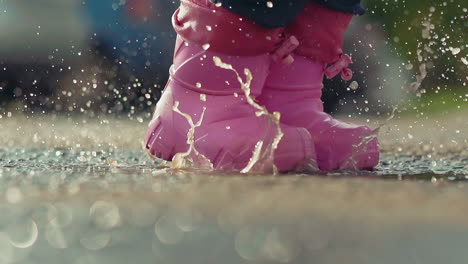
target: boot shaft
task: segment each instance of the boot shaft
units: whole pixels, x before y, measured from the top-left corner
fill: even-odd
[[[350,24],[353,14],[336,11],[315,3],[309,3],[303,11],[286,29],[286,34],[296,36],[300,42],[300,46],[296,49],[295,53],[299,55],[305,56],[311,59],[329,64],[338,61],[343,52],[342,49],[344,34]]]
[[[209,95],[243,95],[244,92],[236,74],[233,70],[224,69],[215,65],[214,59],[218,58],[223,62],[233,66],[231,67],[237,71],[243,82],[245,83],[247,77],[244,73],[244,69],[249,69],[253,77],[250,87],[250,94],[254,97],[260,95],[264,83],[267,76],[271,61],[271,57],[267,54],[252,56],[246,56],[228,55],[201,47],[195,44],[189,43],[178,37],[177,39],[173,65],[171,66],[170,73],[172,79],[182,85],[186,88],[198,93]]]
[[[273,63],[270,68],[270,73],[266,81],[265,87],[267,86],[269,90],[273,90],[284,93],[284,96],[289,97],[298,97],[305,96],[320,99],[323,86],[324,71],[326,64],[320,62],[311,60],[303,56],[299,56],[295,55],[293,64],[287,65],[283,63]]]
[[[271,29],[261,26],[250,20],[228,10],[207,0],[181,0],[181,4],[172,17],[172,23],[175,30],[179,36],[187,42],[201,46],[209,44],[211,50],[224,53],[224,54],[248,56],[263,54],[274,51],[279,44],[284,40],[284,27]]]

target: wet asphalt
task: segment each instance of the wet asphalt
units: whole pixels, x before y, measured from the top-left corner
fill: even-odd
[[[468,208],[468,138],[467,111],[430,117],[398,117],[386,123],[380,134],[382,153],[381,162],[374,171],[321,172],[312,174],[262,175],[221,174],[213,172],[172,170],[160,161],[152,161],[141,146],[146,126],[145,120],[116,118],[90,119],[78,116],[73,118],[46,116],[31,118],[16,115],[0,120],[0,263],[261,263],[463,263],[467,261],[468,227],[466,219]],[[371,126],[384,122],[370,118]]]

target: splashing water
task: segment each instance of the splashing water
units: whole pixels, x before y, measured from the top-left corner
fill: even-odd
[[[430,63],[430,55],[434,54],[434,50],[430,47],[435,44],[432,40],[432,33],[436,26],[431,22],[430,16],[428,19],[422,22],[423,29],[421,35],[423,39],[429,40],[429,42],[422,44],[422,48],[417,49],[416,53],[419,64],[419,73],[415,77],[416,80],[410,84],[408,89],[412,92],[419,96],[425,92],[422,90],[420,88],[424,80],[428,76],[426,63]]]
[[[357,160],[358,156],[357,155],[361,153],[361,147],[367,144],[373,140],[373,139],[377,138],[379,134],[383,127],[387,125],[390,121],[394,119],[396,111],[398,110],[398,106],[394,106],[390,115],[387,119],[386,119],[374,129],[372,131],[368,136],[362,138],[360,142],[358,144],[354,144],[352,152],[348,159],[346,160],[340,168],[340,170],[346,169],[347,168],[352,167],[353,170],[358,170],[357,164],[358,164]],[[367,151],[367,149],[363,149],[362,151]]]
[[[432,65],[431,58],[434,57],[435,52],[433,48],[435,44],[434,38],[435,24],[431,20],[431,15],[421,22],[422,27],[421,34],[422,42],[421,40],[416,51],[418,65],[417,68],[418,71],[415,75],[415,80],[408,85],[407,89],[418,97],[420,97],[427,91],[421,88],[423,82],[428,76],[428,65]],[[395,113],[399,108],[398,104],[393,107],[391,115],[382,123],[373,130],[370,135],[363,137],[358,144],[353,145],[353,150],[351,155],[343,164],[340,169],[348,168],[351,167],[356,170],[357,168],[357,156],[360,152],[361,148],[377,137],[384,126],[395,117]],[[405,66],[407,70],[412,70],[415,66],[411,63]],[[366,149],[361,150],[366,152]]]
[[[248,103],[255,109],[257,110],[256,115],[257,117],[266,116],[270,122],[274,124],[276,128],[276,135],[271,144],[269,144],[263,140],[258,141],[249,162],[245,168],[241,170],[241,173],[258,172],[265,172],[273,170],[274,175],[278,174],[278,170],[274,164],[274,153],[284,135],[280,125],[280,120],[281,116],[279,112],[270,113],[265,107],[258,104],[251,95],[251,91],[250,87],[253,77],[251,71],[247,68],[244,69],[244,74],[246,77],[245,83],[237,70],[231,65],[222,61],[220,57],[214,56],[213,60],[216,66],[224,69],[233,71],[236,75],[239,83]]]
[[[188,169],[186,168],[194,169],[209,170],[213,170],[213,165],[210,160],[198,151],[195,147],[195,129],[201,126],[204,116],[207,107],[204,107],[200,117],[199,121],[195,124],[192,118],[189,114],[182,112],[179,108],[179,101],[176,101],[173,107],[173,111],[179,114],[185,118],[190,125],[190,129],[187,133],[187,143],[189,147],[187,151],[182,153],[177,153],[173,158],[171,167],[175,169]]]

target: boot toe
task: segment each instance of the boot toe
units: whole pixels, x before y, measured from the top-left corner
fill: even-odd
[[[379,160],[379,146],[377,138],[371,138],[373,130],[367,126],[362,126],[350,123],[336,123],[328,129],[312,132],[311,133],[314,137],[315,146],[317,151],[317,161],[320,169],[328,171],[339,169],[352,169],[356,170],[371,169],[377,165]]]

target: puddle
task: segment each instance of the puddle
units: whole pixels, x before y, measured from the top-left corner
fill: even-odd
[[[144,123],[110,120],[108,126],[88,121],[77,130],[66,121],[41,119],[26,121],[19,118],[5,120],[3,124],[12,127],[22,127],[20,131],[0,131],[0,155],[0,234],[0,263],[97,263],[101,264],[138,263],[345,263],[464,263],[468,257],[464,246],[468,241],[468,228],[464,212],[468,211],[468,194],[465,187],[468,174],[468,162],[465,113],[456,114],[416,124],[397,118],[388,122],[386,133],[381,133],[382,151],[381,162],[375,171],[351,171],[307,174],[292,174],[276,176],[272,174],[220,174],[211,171],[171,169],[169,164],[151,160],[138,142],[121,136],[125,134],[137,135],[144,132]],[[428,134],[426,127],[435,123],[444,128]],[[43,127],[54,127],[54,134],[40,128],[35,122],[40,122]]]
[[[463,263],[468,257],[463,245],[468,242],[468,226],[463,213],[468,209],[468,196],[463,179],[468,176],[467,160],[455,157],[435,166],[430,160],[414,156],[384,156],[377,170],[372,172],[339,172],[308,175],[291,174],[282,176],[246,174],[217,174],[213,172],[191,171],[170,168],[163,164],[154,164],[143,151],[99,152],[76,152],[63,149],[31,149],[0,150],[0,192],[4,194],[0,199],[0,259],[7,263],[100,263],[203,263],[336,263],[345,261],[349,263],[439,263],[443,260],[449,263]]]

